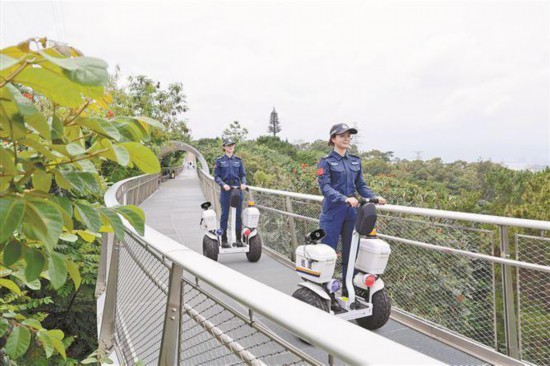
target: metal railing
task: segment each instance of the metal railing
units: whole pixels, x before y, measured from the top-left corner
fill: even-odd
[[[401,363],[438,364],[435,360],[309,306],[203,256],[146,226],[144,236],[140,236],[125,222],[125,238],[119,241],[108,235],[104,236],[97,286],[100,348],[114,352],[121,364],[134,364],[139,361],[145,364],[173,365],[178,364],[245,364],[249,365],[280,364],[314,364],[334,363],[361,364]],[[118,182],[109,189],[105,196],[105,204],[110,207],[120,204],[139,204],[154,192],[159,184],[159,175],[147,175]],[[318,360],[294,347],[279,335],[281,331],[294,334],[322,350],[323,360]],[[267,322],[276,326],[277,333],[266,326]]]
[[[418,330],[438,338],[481,359],[498,364],[510,364],[514,359],[539,364],[550,364],[550,238],[550,222],[520,219],[437,210],[387,205],[379,206],[378,235],[390,243],[392,252],[384,279],[394,306],[392,317]],[[259,229],[264,246],[270,254],[289,266],[293,266],[295,248],[300,245],[306,233],[317,228],[323,197],[254,187],[250,187],[251,194],[262,212]],[[206,172],[198,171],[203,192],[219,212],[218,196],[220,188]]]

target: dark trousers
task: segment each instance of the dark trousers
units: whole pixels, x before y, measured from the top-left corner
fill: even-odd
[[[322,242],[332,247],[336,252],[337,250],[338,239],[341,234],[342,240],[342,276],[344,284],[347,271],[351,246],[351,242],[356,215],[356,209],[354,208],[342,205],[328,210],[321,215],[320,220],[320,228],[325,231],[326,235]],[[352,265],[354,265],[357,255],[357,251],[352,260]]]
[[[231,191],[226,191],[222,189],[220,196],[220,202],[222,210],[220,221],[220,227],[226,235],[228,224],[229,213],[230,207],[230,201]],[[241,224],[242,209],[243,195],[241,191],[240,196],[240,201],[236,209],[236,238],[240,239],[241,235],[242,223]]]

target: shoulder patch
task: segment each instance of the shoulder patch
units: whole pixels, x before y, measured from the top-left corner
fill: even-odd
[[[317,169],[316,174],[318,176],[322,176],[324,173],[324,169],[321,167]]]

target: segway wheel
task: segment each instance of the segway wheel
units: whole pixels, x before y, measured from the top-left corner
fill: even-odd
[[[212,239],[206,235],[203,238],[203,255],[204,255],[208,258],[213,260],[216,261],[218,260],[219,249],[219,245],[217,240]]]
[[[319,309],[326,312],[329,312],[329,307],[326,301],[318,295],[313,291],[308,288],[301,287],[293,293],[292,296],[293,297]],[[311,344],[300,337],[299,339],[306,344]]]
[[[262,245],[261,238],[257,235],[249,239],[249,252],[246,253],[247,259],[251,262],[256,262],[261,258],[262,252]]]
[[[373,308],[373,312],[371,316],[356,319],[357,323],[362,327],[371,330],[379,329],[386,324],[389,318],[391,311],[391,302],[385,287],[383,289],[375,293],[372,298]],[[368,297],[366,299],[368,302]]]

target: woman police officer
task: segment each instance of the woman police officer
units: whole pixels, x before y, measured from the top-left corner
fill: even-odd
[[[241,221],[242,204],[243,196],[242,190],[246,189],[246,175],[243,162],[240,158],[234,155],[235,143],[233,139],[226,137],[223,141],[223,147],[225,154],[216,159],[214,170],[215,179],[216,183],[220,185],[222,189],[220,195],[220,203],[222,208],[222,212],[220,220],[220,226],[223,231],[222,238],[222,247],[227,248],[231,246],[227,241],[227,231],[231,191],[231,186],[240,186],[241,190],[240,195],[240,202],[236,209],[236,226],[235,230],[237,242],[237,246],[243,246],[241,239],[241,230],[242,226]]]
[[[357,130],[342,123],[332,126],[330,133],[329,145],[334,147],[333,151],[319,161],[317,172],[318,183],[324,197],[320,219],[320,226],[327,234],[322,242],[337,250],[338,238],[342,236],[342,275],[345,279],[347,269],[352,236],[356,213],[355,207],[359,206],[359,201],[355,198],[356,192],[365,198],[371,198],[377,196],[368,187],[363,177],[360,157],[351,154],[347,151],[350,145],[351,134],[356,134]],[[386,200],[382,197],[378,197],[380,204],[385,204]]]

